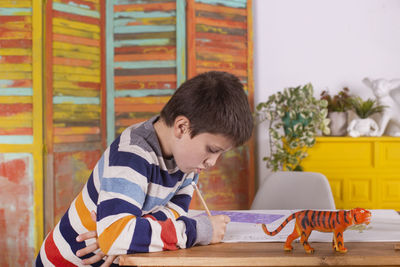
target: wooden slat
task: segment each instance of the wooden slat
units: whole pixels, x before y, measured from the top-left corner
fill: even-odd
[[[54,0],[54,2],[62,3],[67,4],[74,3],[76,5],[80,5],[82,6],[89,7],[90,10],[98,10],[99,8],[99,2],[97,1],[73,0]]]
[[[11,0],[1,0],[0,5],[3,8],[32,8],[32,0],[17,0],[19,1]]]
[[[16,56],[10,55],[12,56],[1,56],[0,59],[0,64],[7,63],[13,64],[22,63],[32,63],[32,57],[30,56]]]
[[[115,89],[118,90],[129,89],[133,90],[134,89],[175,89],[176,87],[176,82],[165,82],[157,81],[153,82],[147,81],[139,82],[141,81],[134,81],[130,82],[117,84],[116,85]]]
[[[172,1],[171,2],[163,3],[154,3],[134,4],[127,4],[115,5],[114,8],[114,12],[118,12],[125,11],[127,12],[132,11],[143,11],[147,12],[154,11],[165,11],[176,10],[176,2]]]
[[[100,134],[100,128],[98,127],[67,127],[59,128],[55,127],[54,130],[54,134],[59,136],[66,135],[87,134]]]
[[[115,55],[114,60],[116,61],[114,62],[134,61],[156,60],[174,60],[176,57],[176,55],[174,54],[161,53],[157,54],[125,54]]]
[[[0,40],[0,47],[3,48],[31,48],[32,46],[32,41],[29,39],[10,39],[6,40]]]
[[[195,3],[195,10],[199,10],[216,12],[225,13],[242,15],[243,16],[247,16],[247,12],[245,9],[228,7],[219,5],[211,5],[203,3]]]
[[[92,142],[96,142],[94,141],[100,142],[101,140],[101,136],[99,135],[95,135],[84,134],[80,135],[76,135],[60,136],[54,136],[54,142],[55,144],[64,143],[75,143]]]
[[[219,19],[215,19],[200,17],[196,17],[196,23],[220,27],[234,28],[243,29],[247,29],[247,24],[242,22],[238,22],[230,20],[224,19],[226,20]]]
[[[197,39],[196,42],[196,46],[201,47],[208,47],[213,48],[211,47],[218,48],[234,49],[237,50],[247,50],[247,44],[244,42],[235,42],[221,41],[207,40],[201,39]],[[224,35],[224,36],[228,37],[225,35]]]
[[[62,50],[53,50],[53,56],[56,57],[74,58],[77,59],[90,60],[99,62],[100,60],[99,55],[94,54],[90,54],[79,52],[70,51]]]
[[[100,33],[100,29],[98,25],[95,25],[87,23],[72,21],[67,19],[59,18],[54,18],[53,21],[53,26],[57,26],[60,27],[74,30],[78,30],[93,33]]]
[[[168,101],[170,97],[168,96],[160,96],[152,97],[154,96],[150,97],[122,97],[115,99],[115,104],[118,105],[129,105],[146,104],[160,104],[158,103],[164,104]]]
[[[54,34],[53,39],[55,41],[63,42],[67,43],[74,44],[82,45],[99,47],[100,45],[100,41],[95,39],[88,38],[82,37],[73,36],[60,34]]]
[[[54,40],[53,45],[53,49],[58,49],[62,50],[78,52],[79,53],[90,54],[98,56],[100,54],[100,48],[98,47],[89,46],[85,45],[74,44],[62,42],[59,42]],[[100,60],[99,56],[98,59],[99,60]]]
[[[96,40],[99,40],[100,38],[100,34],[96,32],[90,32],[82,30],[66,28],[62,26],[53,26],[53,32],[55,33],[69,35],[79,37],[88,38]]]
[[[238,56],[247,57],[247,50],[228,49],[224,48],[214,47],[197,47],[197,51],[199,54],[202,53],[208,53],[213,54],[211,53],[220,54],[226,54],[234,56]]]
[[[53,11],[54,17],[58,17],[68,19],[73,21],[77,21],[86,23],[94,25],[99,25],[100,21],[100,19],[98,18],[96,18],[75,14],[59,11],[55,10]]]
[[[119,105],[115,107],[115,111],[118,112],[160,112],[162,108],[163,108],[165,104],[156,104],[152,105],[144,104],[137,104],[133,106],[131,105]]]
[[[5,56],[9,55],[14,56],[31,56],[32,54],[32,50],[28,48],[29,49],[21,48],[0,48],[0,56]]]
[[[100,65],[100,63],[95,61],[85,59],[67,58],[58,57],[54,57],[53,62],[55,65],[74,66],[88,67],[91,69],[99,69]]]
[[[30,126],[29,128],[24,127],[16,128],[12,128],[8,129],[7,127],[2,127],[0,130],[0,135],[25,135],[32,136],[33,134],[33,130]]]
[[[4,31],[0,31],[0,39],[32,39],[32,32],[20,32]]]
[[[231,54],[225,53],[203,53],[199,53],[195,56],[197,56],[198,60],[212,61],[216,61],[235,62],[246,63],[247,61],[247,56],[236,56]]]

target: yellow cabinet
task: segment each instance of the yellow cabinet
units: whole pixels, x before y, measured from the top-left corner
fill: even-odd
[[[357,207],[380,209],[393,209],[400,210],[400,138],[396,137],[361,137],[357,138],[347,137],[318,137],[315,146],[308,151],[309,155],[303,162],[304,171],[313,171],[323,173],[329,180],[337,208],[342,209],[347,209]]]

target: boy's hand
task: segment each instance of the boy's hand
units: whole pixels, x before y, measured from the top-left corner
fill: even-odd
[[[93,252],[99,248],[97,232],[95,231],[91,231],[79,235],[77,239],[78,243],[91,238],[96,238],[96,242],[84,248],[77,251],[76,256],[81,257],[90,253]],[[83,264],[87,265],[95,263],[101,260],[105,255],[101,250],[98,252],[93,256],[89,258],[83,260]],[[103,267],[109,267],[117,256],[113,255],[114,256],[108,256],[104,263],[100,266]],[[92,210],[91,215],[92,220],[96,222],[96,213]]]
[[[210,243],[212,244],[221,242],[225,234],[226,229],[226,225],[230,222],[230,218],[228,216],[224,215],[216,215],[214,216],[210,216],[209,218],[211,222],[213,228],[213,232],[211,241]]]

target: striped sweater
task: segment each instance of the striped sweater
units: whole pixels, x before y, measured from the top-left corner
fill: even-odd
[[[93,253],[80,258],[75,255],[77,251],[93,243],[94,239],[83,242],[77,242],[76,237],[80,234],[90,231],[97,230],[99,246],[104,253],[110,255],[116,255],[177,249],[190,247],[198,243],[203,244],[208,244],[211,238],[211,225],[206,216],[194,219],[186,217],[193,192],[192,181],[197,183],[198,175],[193,173],[186,174],[180,171],[173,159],[167,160],[162,157],[161,150],[153,125],[158,117],[154,117],[146,122],[130,126],[108,147],[96,165],[83,189],[71,204],[68,210],[55,227],[48,235],[43,243],[36,261],[36,266],[82,266],[81,259],[91,257]],[[90,211],[95,211],[97,215],[97,223],[91,221]],[[99,262],[93,266],[98,266],[103,262]]]

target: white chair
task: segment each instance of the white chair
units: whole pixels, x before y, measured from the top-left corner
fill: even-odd
[[[251,209],[266,210],[274,210],[278,209],[282,210],[303,209],[336,209],[335,204],[329,182],[323,174],[314,172],[288,172],[280,171],[271,174],[267,177],[259,188],[252,204]]]

